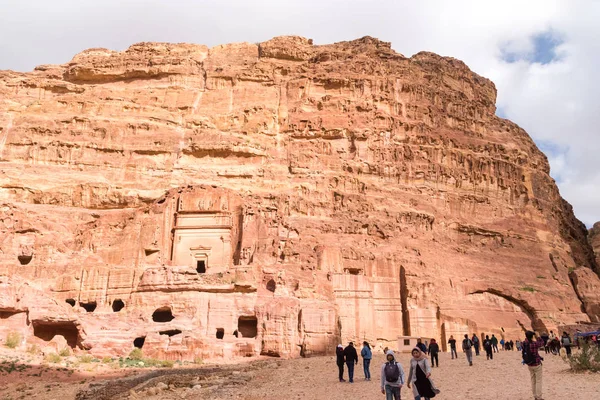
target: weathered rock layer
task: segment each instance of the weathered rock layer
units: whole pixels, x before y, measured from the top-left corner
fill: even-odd
[[[258,45],[245,43],[213,47],[185,44],[140,43],[121,53],[100,48],[84,51],[66,65],[44,65],[29,73],[0,71],[0,314],[3,330],[19,330],[29,341],[64,336],[68,344],[100,354],[127,354],[134,345],[157,357],[192,359],[196,357],[272,355],[291,356],[325,353],[341,340],[369,340],[383,345],[405,335],[446,338],[468,332],[493,332],[513,337],[524,327],[543,329],[599,318],[596,263],[585,229],[562,198],[549,174],[548,160],[519,126],[495,116],[496,90],[492,82],[473,73],[460,61],[423,52],[407,58],[391,50],[390,44],[371,38],[320,46],[300,37],[279,37]]]

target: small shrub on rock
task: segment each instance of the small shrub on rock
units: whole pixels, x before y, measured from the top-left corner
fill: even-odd
[[[12,349],[16,348],[20,343],[21,341],[21,336],[19,333],[15,332],[9,332],[7,335],[5,342],[5,346]]]
[[[128,357],[130,359],[136,361],[141,361],[143,358],[143,353],[141,349],[137,348],[136,348],[132,350]]]
[[[70,352],[69,348],[64,348],[57,354],[62,357],[66,357],[70,356]]]
[[[80,363],[91,363],[94,359],[91,355],[87,354],[83,354],[79,359]]]
[[[34,345],[29,346],[27,349],[27,353],[34,355],[40,354],[41,350],[40,350],[39,346],[38,346],[34,344]]]
[[[46,354],[45,360],[50,363],[58,363],[62,361],[62,357],[59,355],[55,353],[51,353],[47,355]]]

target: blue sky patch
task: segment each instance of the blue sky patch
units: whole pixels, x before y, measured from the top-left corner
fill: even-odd
[[[556,32],[552,30],[548,30],[531,36],[529,39],[532,44],[532,50],[525,52],[514,52],[510,51],[505,47],[501,49],[501,57],[505,62],[512,63],[524,60],[530,63],[538,63],[544,65],[560,60],[560,56],[556,53],[556,48],[564,42],[563,38]]]

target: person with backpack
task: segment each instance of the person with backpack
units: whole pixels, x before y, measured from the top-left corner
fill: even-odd
[[[410,362],[410,368],[407,383],[408,388],[412,388],[415,400],[428,400],[436,396],[440,392],[434,385],[430,378],[432,370],[431,366],[427,357],[417,346],[411,351],[412,358]]]
[[[498,339],[494,336],[496,335],[492,334],[491,342],[492,344],[493,352],[498,352]]]
[[[370,368],[370,364],[372,357],[372,352],[370,346],[368,342],[364,341],[363,343],[363,347],[361,351],[361,356],[363,359],[363,368],[366,382],[371,380]]]
[[[386,362],[382,365],[381,372],[381,392],[386,394],[386,400],[400,400],[400,394],[401,388],[405,382],[405,374],[402,365],[396,361],[394,353],[391,349],[386,352]]]
[[[473,342],[473,346],[475,350],[475,355],[478,356],[479,356],[480,352],[480,343],[479,339],[475,333],[474,333],[471,340]]]
[[[448,339],[448,343],[450,346],[452,358],[453,360],[455,357],[458,358],[456,348],[456,341],[453,337],[453,335],[451,335],[449,341]]]
[[[439,359],[438,355],[439,351],[439,346],[434,338],[432,338],[429,345],[428,352],[431,358],[431,361],[432,367],[436,367],[435,366],[439,367]]]
[[[354,371],[354,367],[358,362],[358,355],[353,343],[354,342],[349,342],[348,346],[344,350],[344,355],[347,368],[348,369],[349,383],[353,383]]]
[[[345,361],[344,354],[344,350],[342,344],[338,344],[336,348],[336,363],[338,367],[339,373],[339,382],[345,382],[345,379],[343,378],[344,372],[344,365]]]
[[[570,337],[567,332],[563,332],[560,342],[561,344],[565,349],[567,357],[571,357],[571,350],[572,342]]]
[[[472,361],[473,356],[473,352],[472,347],[473,347],[473,343],[469,338],[468,334],[465,334],[464,337],[462,344],[462,348],[465,353],[470,366],[473,366],[473,359]]]
[[[526,338],[522,343],[522,349],[523,364],[527,365],[529,370],[533,394],[535,400],[542,400],[542,364],[543,358],[540,357],[539,352],[540,348],[544,347],[543,339],[539,338],[533,331],[526,331]],[[536,340],[533,339],[535,335]]]
[[[484,341],[483,342],[483,347],[486,352],[486,359],[489,360],[493,360],[492,342],[489,337],[489,335],[486,335],[486,337]]]

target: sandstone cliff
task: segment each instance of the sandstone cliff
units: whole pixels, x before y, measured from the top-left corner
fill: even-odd
[[[600,222],[596,222],[593,227],[589,231],[589,235],[588,237],[590,246],[591,246],[594,252],[597,266],[600,266]]]
[[[550,177],[548,161],[521,127],[495,116],[496,89],[490,81],[475,74],[461,61],[423,52],[408,58],[391,50],[390,44],[369,37],[320,47],[301,37],[281,37],[259,44],[240,43],[213,47],[187,44],[139,43],[122,52],[100,49],[86,50],[64,65],[42,65],[30,73],[0,71],[0,297],[1,333],[17,329],[30,341],[51,339],[62,334],[71,346],[89,349],[95,354],[126,354],[136,345],[152,356],[171,358],[268,355],[293,356],[327,353],[341,340],[369,340],[380,345],[394,345],[399,334],[446,339],[467,332],[496,333],[514,340],[524,326],[542,330],[580,321],[599,320],[596,263],[584,224],[577,220]]]

